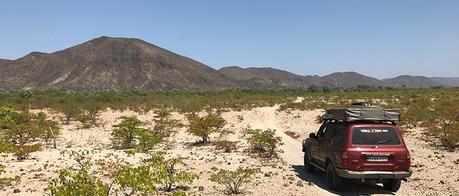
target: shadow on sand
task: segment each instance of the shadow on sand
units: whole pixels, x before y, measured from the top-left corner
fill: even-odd
[[[367,183],[363,183],[355,181],[345,181],[340,191],[333,191],[329,189],[326,185],[326,181],[324,172],[317,170],[312,173],[307,173],[304,169],[304,165],[292,165],[293,170],[299,178],[300,177],[303,181],[309,182],[332,194],[343,195],[370,195],[377,194],[394,195],[394,193],[386,190],[383,187],[376,184]]]

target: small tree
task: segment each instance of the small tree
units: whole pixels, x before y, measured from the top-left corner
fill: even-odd
[[[89,152],[85,151],[81,152],[72,151],[70,155],[79,165],[80,169],[63,169],[59,172],[59,176],[51,181],[48,185],[45,191],[49,192],[50,195],[55,196],[80,195],[85,195],[104,196],[109,195],[111,187],[109,184],[105,183],[99,179],[95,177],[95,175],[90,172],[91,167],[90,162],[91,164],[90,157],[88,157]]]
[[[177,128],[183,127],[183,125],[178,121],[180,120],[173,119],[171,118],[171,114],[169,110],[165,109],[159,109],[161,110],[156,110],[154,111],[155,115],[153,121],[155,122],[155,126],[153,129],[153,134],[163,137],[167,137],[175,133]]]
[[[263,156],[270,158],[277,155],[277,152],[281,152],[279,151],[277,146],[282,145],[280,137],[275,137],[275,131],[277,130],[270,129],[264,130],[264,131],[260,129],[249,129],[247,132],[248,136],[249,135],[247,139],[249,144],[250,144],[252,151],[258,153]]]
[[[13,149],[12,151],[19,161],[20,160],[27,158],[30,153],[36,151],[41,150],[41,144],[38,143],[34,144],[29,144],[34,140],[42,135],[42,133],[38,126],[34,116],[22,113],[17,112],[9,108],[0,108],[0,138],[2,144],[11,144]]]
[[[49,120],[45,119],[47,118],[45,114],[43,112],[39,112],[36,117],[36,121],[39,131],[42,135],[41,137],[42,137],[47,144],[52,140],[53,142],[53,147],[56,148],[56,138],[58,134],[59,136],[60,131],[60,127],[57,121]]]
[[[68,124],[73,119],[79,116],[82,112],[81,108],[77,105],[75,101],[69,98],[65,98],[65,101],[61,101],[59,107],[61,111],[64,115],[65,123]]]
[[[176,166],[180,165],[184,165],[183,161],[179,158],[165,159],[163,154],[159,153],[155,153],[150,159],[146,160],[146,163],[150,165],[153,169],[153,172],[157,175],[158,183],[164,186],[166,191],[172,191],[174,185],[178,184],[179,185],[183,185],[189,183],[191,184],[194,180],[198,178],[198,175],[194,173],[185,171],[181,171],[177,170]]]
[[[195,117],[189,116],[189,124],[187,132],[191,134],[202,138],[202,143],[207,143],[209,140],[209,136],[214,133],[225,133],[225,129],[224,131],[223,128],[226,123],[226,122],[220,115],[213,113],[209,113],[209,114],[203,117]]]
[[[153,148],[153,146],[161,142],[161,138],[157,136],[151,134],[148,129],[142,128],[143,122],[135,117],[128,117],[125,116],[121,117],[122,121],[118,124],[113,126],[114,128],[112,132],[112,136],[113,136],[112,140],[116,148],[127,149],[136,147],[137,149],[145,152]],[[134,143],[137,142],[137,144]]]
[[[247,168],[239,167],[234,171],[232,171],[221,169],[216,173],[211,174],[210,179],[211,181],[225,186],[226,190],[229,194],[239,194],[243,193],[247,185],[251,182],[252,178],[253,175],[260,172],[259,168]]]

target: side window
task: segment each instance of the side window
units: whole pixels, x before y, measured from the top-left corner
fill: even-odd
[[[335,127],[337,126],[331,124],[329,125],[328,125],[324,135],[324,140],[329,141],[333,138],[335,134],[335,129],[336,131]]]
[[[346,127],[342,126],[337,126],[336,129],[335,138],[334,136],[335,142],[334,146],[340,147],[344,147],[345,141],[346,131]]]

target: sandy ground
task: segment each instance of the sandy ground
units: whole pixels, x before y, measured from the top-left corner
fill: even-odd
[[[187,168],[200,174],[200,178],[193,183],[189,191],[199,195],[224,195],[222,187],[208,180],[210,173],[220,168],[229,169],[234,169],[240,166],[260,167],[262,172],[256,175],[254,182],[247,189],[246,195],[390,195],[394,194],[384,190],[381,185],[354,183],[346,183],[346,190],[342,192],[334,192],[325,187],[325,176],[321,171],[310,174],[303,171],[303,153],[301,149],[301,142],[308,134],[317,130],[320,125],[315,122],[316,116],[322,114],[322,110],[304,111],[287,111],[279,112],[277,106],[256,108],[246,111],[232,111],[221,114],[229,124],[225,127],[235,132],[224,139],[238,141],[239,148],[236,152],[224,153],[217,150],[212,146],[191,146],[199,139],[188,134],[182,129],[161,147],[167,149],[168,157],[182,157]],[[108,110],[99,115],[103,126],[82,130],[76,122],[72,122],[68,125],[62,125],[63,129],[58,141],[57,149],[46,148],[40,152],[33,153],[30,159],[18,162],[11,156],[4,155],[0,157],[0,161],[7,166],[7,173],[2,176],[21,176],[21,182],[17,185],[0,190],[0,195],[41,195],[46,194],[43,190],[51,179],[56,177],[59,170],[63,168],[76,166],[76,162],[61,153],[65,151],[86,149],[91,151],[93,159],[110,159],[114,157],[119,160],[123,160],[133,164],[138,163],[145,155],[140,153],[130,157],[123,152],[111,149],[110,142],[110,133],[112,129],[112,125],[117,123],[120,116],[135,116],[147,123],[147,127],[153,127],[153,113],[140,114],[130,111],[116,111]],[[411,130],[405,136],[405,140],[411,152],[414,174],[408,181],[402,183],[402,188],[395,194],[402,195],[459,195],[459,153],[442,151],[431,146],[423,139],[423,134],[418,130]],[[279,160],[267,161],[252,157],[244,151],[248,146],[244,137],[245,128],[276,129],[276,135],[282,138],[283,145]],[[179,119],[185,122],[185,118],[182,114],[174,113],[174,118]],[[19,189],[21,193],[13,193],[13,189]],[[297,134],[298,138],[291,137],[292,133]],[[55,119],[59,117],[54,114]]]

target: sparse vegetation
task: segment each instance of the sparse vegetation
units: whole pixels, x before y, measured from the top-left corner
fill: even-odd
[[[39,138],[47,142],[48,140],[56,137],[59,133],[59,127],[56,121],[47,120],[43,112],[36,115],[30,113],[18,112],[9,107],[2,107],[0,110],[0,134],[1,146],[5,152],[12,152],[16,156],[18,160],[26,159],[30,153],[41,150],[43,145],[37,140]]]
[[[155,123],[155,125],[153,129],[153,134],[156,135],[163,137],[168,137],[176,133],[177,129],[182,127],[185,126],[179,122],[181,121],[172,118],[170,110],[166,109],[161,109],[153,111],[155,115],[153,120]]]
[[[216,173],[211,174],[210,180],[219,184],[224,185],[226,190],[228,194],[239,194],[243,193],[249,184],[251,183],[253,175],[254,175],[260,172],[260,168],[248,168],[238,167],[235,171],[225,170],[226,169],[221,169]]]
[[[114,128],[112,132],[112,139],[113,143],[116,148],[125,149],[130,149],[134,148],[136,150],[144,152],[153,149],[154,146],[162,141],[161,137],[154,135],[147,129],[141,127],[144,123],[135,117],[130,117],[122,116],[120,124],[113,125]]]
[[[280,137],[276,137],[275,134],[276,130],[270,129],[265,130],[257,129],[249,129],[247,132],[248,136],[247,140],[251,147],[252,152],[258,153],[260,156],[270,158],[276,156],[278,152],[280,152],[279,148],[278,150],[279,145],[282,145]]]
[[[223,150],[223,152],[228,153],[232,152],[237,150],[237,142],[235,141],[222,140],[220,141],[215,142],[215,148],[218,150]]]
[[[199,137],[202,138],[201,143],[206,143],[209,141],[210,137],[211,134],[216,133],[224,134],[228,132],[222,128],[226,125],[226,121],[218,114],[214,113],[210,113],[203,117],[199,117],[189,116],[189,124],[187,132],[191,134]]]
[[[2,188],[6,186],[10,186],[14,184],[19,182],[21,177],[17,176],[13,178],[7,177],[0,177],[0,188]],[[1,164],[0,165],[0,175],[4,173],[5,173],[5,166]]]

